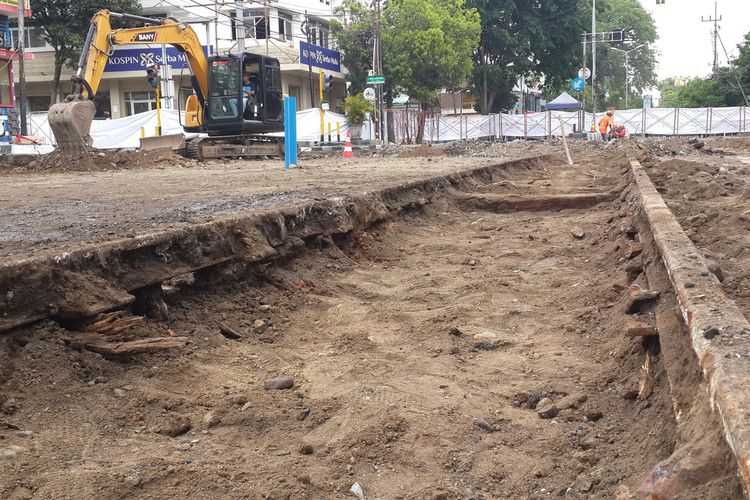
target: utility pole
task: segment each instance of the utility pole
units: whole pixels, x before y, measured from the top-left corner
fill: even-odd
[[[239,53],[243,53],[245,49],[245,36],[246,38],[244,15],[244,4],[243,0],[235,0],[235,36]]]
[[[263,11],[263,20],[266,24],[266,55],[268,55],[268,39],[271,35],[268,31],[268,0],[264,0],[263,3],[264,6]]]
[[[381,0],[374,0],[375,10],[375,24],[374,55],[373,68],[376,76],[381,76],[383,72],[382,70],[381,37],[380,19],[381,15]],[[383,83],[376,86],[377,130],[378,133],[377,138],[382,141],[384,136],[383,130],[385,121],[383,114]]]
[[[715,1],[715,12],[713,17],[709,16],[707,19],[701,16],[701,22],[712,22],[714,25],[712,36],[713,48],[713,71],[716,72],[718,68],[718,23],[722,20],[723,16],[718,16],[718,2]]]
[[[596,94],[595,90],[596,78],[596,11],[596,0],[592,0],[592,77],[591,75],[592,81],[591,85],[592,93],[592,106],[593,120],[594,128],[596,125]]]
[[[645,46],[645,44],[641,44],[629,50],[625,50],[614,47],[611,49],[624,53],[625,69],[625,109],[628,109],[629,82],[629,54]]]
[[[312,67],[311,62],[311,49],[310,51],[311,40],[309,22],[309,18],[306,9],[305,11],[305,20],[303,24],[302,32],[306,35],[307,39],[308,65],[309,80],[311,104],[310,105],[311,108],[315,107]]]
[[[20,135],[28,135],[26,109],[26,96],[25,81],[24,62],[25,52],[24,48],[25,30],[24,24],[25,4],[25,0],[18,0],[18,30],[19,36],[18,42],[19,64],[19,94],[20,104],[19,108],[20,112]]]

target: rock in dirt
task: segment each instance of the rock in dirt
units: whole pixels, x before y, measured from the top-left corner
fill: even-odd
[[[301,446],[299,450],[300,454],[306,455],[310,455],[313,454],[313,450],[314,451],[312,446],[308,444],[305,444]]]
[[[599,420],[603,418],[603,414],[601,411],[595,410],[590,410],[585,414],[585,418],[590,421],[594,422]]]
[[[270,311],[271,307],[271,306],[267,304],[264,304],[259,306],[259,311],[264,312]]]
[[[550,419],[555,417],[559,413],[559,409],[554,403],[550,402],[544,406],[538,405],[537,408],[537,413],[541,418],[546,419]]]
[[[161,425],[157,427],[156,432],[171,437],[175,437],[184,434],[193,428],[190,421],[186,416],[175,416],[170,418],[169,418]]]
[[[258,333],[262,333],[267,328],[267,324],[264,320],[258,319],[254,321],[253,326],[253,330]]]
[[[501,347],[504,347],[510,344],[506,341],[496,340],[481,340],[473,343],[473,348],[477,350],[495,350]]]
[[[461,336],[462,334],[461,330],[460,329],[456,327],[452,327],[449,331],[449,334],[455,336]]]
[[[0,460],[5,459],[12,459],[16,458],[17,454],[15,450],[9,449],[0,449]]]
[[[722,269],[719,267],[718,263],[710,259],[706,259],[706,264],[710,272],[714,274],[720,282],[724,282],[724,277]]]
[[[481,429],[489,433],[495,432],[496,428],[492,425],[483,418],[482,419],[481,417],[474,421],[474,425],[475,425]]]
[[[217,426],[221,421],[220,417],[213,410],[206,413],[203,420],[204,424],[209,428]]]
[[[264,388],[267,390],[280,390],[289,389],[294,386],[294,381],[292,377],[284,376],[282,377],[278,377],[266,380],[264,383]]]
[[[135,475],[130,475],[125,478],[125,482],[130,485],[133,486],[137,486],[141,483],[141,478],[137,475],[133,474]]]
[[[571,234],[572,234],[574,238],[579,239],[579,240],[584,238],[585,237],[585,233],[580,227],[576,226],[571,229]]]
[[[643,248],[641,244],[637,242],[628,242],[626,250],[626,256],[629,260],[641,254],[643,250]]]

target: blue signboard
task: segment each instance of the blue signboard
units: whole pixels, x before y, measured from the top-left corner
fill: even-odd
[[[145,70],[145,68],[154,64],[163,65],[161,47],[153,47],[149,48],[121,49],[115,50],[108,60],[104,72],[133,71]],[[170,45],[166,47],[166,63],[174,70],[188,69],[188,65],[186,55]],[[209,47],[203,46],[204,53],[208,54]]]
[[[323,69],[339,72],[341,71],[341,62],[340,52],[300,41],[300,64],[309,65]]]
[[[578,92],[582,91],[585,87],[585,81],[583,78],[577,77],[578,78],[574,78],[571,82],[571,87],[573,90]]]

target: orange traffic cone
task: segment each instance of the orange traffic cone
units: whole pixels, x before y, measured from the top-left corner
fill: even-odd
[[[353,158],[353,155],[351,139],[349,130],[347,130],[346,140],[344,148],[343,157],[346,158]]]

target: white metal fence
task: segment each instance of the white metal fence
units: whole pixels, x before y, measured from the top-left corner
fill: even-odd
[[[580,112],[548,111],[513,115],[504,114],[478,115],[474,114],[454,115],[443,115],[429,114],[425,117],[424,142],[436,142],[482,138],[536,138],[560,136],[559,115],[563,120],[566,134],[579,128]],[[623,124],[631,134],[646,135],[709,135],[747,133],[750,125],[746,107],[721,108],[655,108],[620,110],[616,111],[615,122]],[[397,143],[414,142],[418,129],[420,111],[388,110],[388,117],[393,120]],[[584,129],[589,129],[593,121],[593,113],[585,113]],[[598,112],[597,121],[603,115]]]

